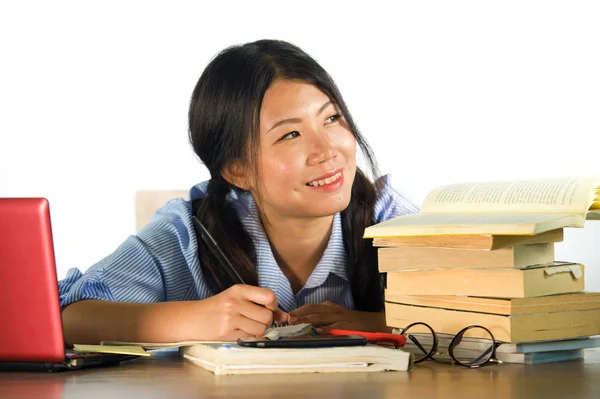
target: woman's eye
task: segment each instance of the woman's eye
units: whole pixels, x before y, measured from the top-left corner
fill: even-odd
[[[341,118],[341,115],[339,114],[334,114],[326,119],[326,123],[332,123],[336,121]]]
[[[292,131],[281,137],[280,140],[284,140],[297,137],[298,135],[299,137],[299,132],[297,131]]]

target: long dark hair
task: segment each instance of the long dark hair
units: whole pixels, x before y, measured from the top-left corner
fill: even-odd
[[[211,176],[205,197],[192,203],[193,212],[203,223],[247,284],[258,285],[258,278],[255,267],[255,251],[252,241],[242,226],[233,208],[224,199],[231,189],[238,190],[222,177],[221,172],[228,162],[236,159],[245,162],[256,159],[259,140],[259,118],[261,105],[266,91],[275,79],[301,80],[314,85],[327,95],[339,108],[363,153],[373,178],[378,177],[378,172],[373,152],[360,133],[333,79],[315,60],[299,48],[287,42],[274,40],[261,40],[227,48],[216,56],[204,70],[193,92],[189,112],[189,138],[195,152],[208,169]],[[379,190],[358,167],[353,184],[350,203],[342,213],[343,239],[348,258],[347,271],[356,308],[360,310],[383,311],[383,290],[377,267],[377,254],[370,241],[362,238],[364,228],[374,222],[373,209]],[[199,251],[203,271],[212,289],[217,293],[238,282],[233,273],[220,267],[218,262],[206,251]]]

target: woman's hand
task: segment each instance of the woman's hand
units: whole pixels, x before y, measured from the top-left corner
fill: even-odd
[[[186,328],[193,339],[208,340],[235,340],[252,336],[262,336],[270,325],[273,320],[277,323],[282,323],[288,321],[288,315],[278,308],[278,303],[275,293],[269,289],[247,285],[235,285],[219,294],[201,301],[197,301],[197,307],[190,323],[186,323]]]
[[[290,311],[291,321],[295,323],[309,323],[316,327],[318,333],[326,333],[331,329],[342,329],[372,332],[391,332],[391,329],[386,326],[385,316],[385,312],[369,312],[352,310],[340,305],[328,301],[320,304],[307,304],[291,312]]]
[[[62,310],[63,329],[66,342],[70,344],[81,342],[98,344],[102,341],[146,342],[161,343],[201,340],[212,341],[230,341],[251,336],[262,336],[273,320],[278,323],[287,322],[289,315],[280,310],[274,292],[268,289],[245,285],[237,285],[217,295],[203,300],[144,303],[120,302],[97,300],[83,300],[71,304]]]

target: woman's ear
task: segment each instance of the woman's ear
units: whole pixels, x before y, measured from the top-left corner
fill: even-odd
[[[239,159],[235,159],[228,162],[223,169],[221,173],[222,177],[229,183],[244,190],[248,191],[251,186],[250,177],[250,173],[248,168],[246,164]]]

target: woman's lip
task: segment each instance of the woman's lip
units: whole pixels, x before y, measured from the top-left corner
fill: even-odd
[[[334,193],[339,191],[344,185],[344,173],[340,171],[339,173],[339,177],[333,181],[330,182],[323,185],[319,185],[315,186],[308,184],[307,185],[311,190],[315,190],[316,192],[325,193]]]
[[[343,169],[339,169],[332,172],[317,178],[310,180],[307,184],[314,181],[325,180],[326,178],[330,178],[335,175],[339,173],[343,172]]]

